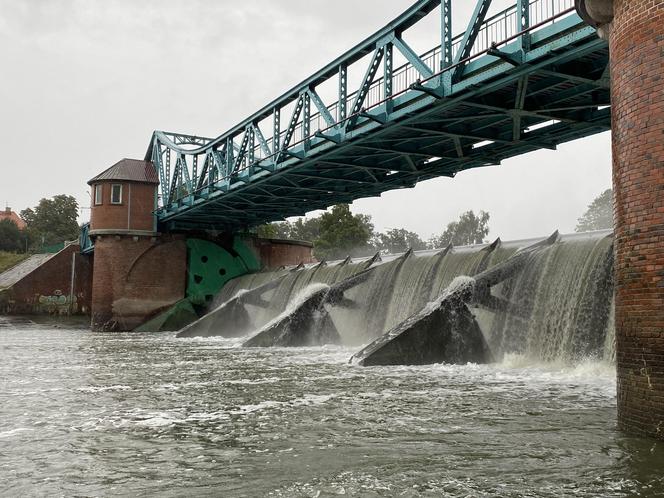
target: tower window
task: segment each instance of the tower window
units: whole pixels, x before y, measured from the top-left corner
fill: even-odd
[[[103,186],[99,184],[96,184],[94,188],[94,204],[97,205],[101,205],[103,202],[103,192],[102,188]]]
[[[114,204],[121,204],[122,202],[122,185],[120,184],[113,184],[111,188],[111,203]]]

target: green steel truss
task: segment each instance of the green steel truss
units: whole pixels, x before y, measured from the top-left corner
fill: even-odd
[[[421,0],[393,22],[226,133],[214,139],[159,131],[154,132],[146,157],[157,167],[161,183],[159,218],[163,229],[211,229],[238,230],[365,197],[378,196],[387,190],[413,187],[417,182],[441,176],[453,177],[462,170],[498,164],[507,158],[540,149],[555,149],[558,144],[610,129],[610,94],[608,78],[608,46],[575,12],[572,0],[518,0],[516,5],[486,19],[491,0],[479,0],[464,34],[452,38],[451,0]],[[405,42],[404,33],[436,9],[440,12],[440,44],[420,56]],[[324,99],[318,88],[333,88],[334,99]],[[402,67],[392,67],[395,54],[407,62]],[[350,93],[352,70],[365,77],[356,77]]]

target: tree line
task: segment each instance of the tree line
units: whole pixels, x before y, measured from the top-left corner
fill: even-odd
[[[22,210],[19,215],[26,224],[26,228],[22,231],[12,220],[6,219],[0,221],[0,250],[11,252],[38,252],[41,248],[77,239],[80,231],[77,221],[78,213],[78,204],[74,196],[64,195],[57,195],[50,199],[42,198],[35,207]]]
[[[347,256],[365,256],[377,251],[395,253],[404,252],[410,249],[417,250],[441,248],[450,245],[465,245],[482,243],[489,232],[489,213],[481,211],[477,216],[472,210],[462,214],[458,220],[450,223],[442,233],[426,241],[422,240],[417,233],[401,228],[395,228],[382,232],[376,232],[371,216],[362,214],[353,214],[347,204],[339,204],[317,217],[309,218],[300,218],[292,222],[278,222],[259,227],[257,233],[261,237],[309,241],[314,243],[314,255],[319,259],[341,259]]]
[[[314,255],[319,259],[341,259],[347,256],[365,256],[377,251],[393,253],[405,252],[409,249],[418,250],[444,248],[451,244],[457,246],[485,243],[489,232],[490,213],[482,211],[477,214],[472,210],[462,213],[458,220],[449,223],[443,231],[424,242],[417,233],[401,228],[389,229],[383,232],[377,232],[374,227],[371,216],[362,214],[354,215],[347,204],[340,204],[317,217],[307,218],[300,218],[292,222],[277,222],[259,227],[257,233],[260,237],[297,240],[314,242]],[[613,211],[612,190],[608,189],[598,196],[588,207],[585,213],[577,220],[576,232],[606,229],[613,228]]]

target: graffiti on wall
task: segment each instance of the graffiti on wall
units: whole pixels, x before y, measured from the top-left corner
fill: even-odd
[[[72,314],[78,312],[78,296],[75,295],[71,296],[63,294],[61,290],[54,290],[52,295],[38,295],[37,300],[38,312],[52,314]]]

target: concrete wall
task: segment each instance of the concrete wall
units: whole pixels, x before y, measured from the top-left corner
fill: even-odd
[[[614,0],[614,17],[609,29],[611,61],[613,131],[613,176],[615,201],[616,325],[619,423],[622,428],[634,433],[664,438],[664,0]]]
[[[96,183],[92,185],[92,202],[90,222],[90,230],[121,230],[154,231],[154,209],[156,185],[122,181],[99,182],[102,187],[103,204],[95,206],[94,191]],[[111,187],[114,183],[123,185],[121,204],[111,204]]]
[[[110,235],[96,237],[93,286],[92,293],[92,329],[97,330],[131,330],[159,312],[184,298],[186,278],[186,245],[183,237],[164,235],[153,237]]]
[[[9,289],[3,292],[4,297],[0,299],[0,312],[11,314],[86,314],[90,311],[92,288],[92,261],[90,256],[84,256],[80,254],[78,245],[70,245],[55,255],[17,282]],[[74,261],[75,268],[73,294],[73,300],[71,294],[72,261]]]

